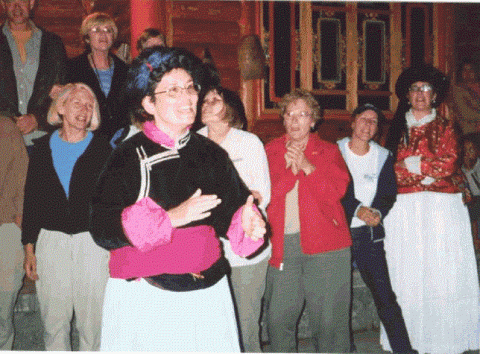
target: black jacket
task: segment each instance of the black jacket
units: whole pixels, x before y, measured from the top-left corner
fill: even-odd
[[[94,92],[99,103],[101,116],[101,124],[95,133],[101,133],[105,135],[110,139],[118,129],[125,127],[129,125],[127,111],[124,100],[123,88],[126,78],[128,67],[123,61],[114,55],[111,56],[114,62],[114,71],[109,95],[106,97],[102,90],[98,79],[95,72],[91,67],[88,60],[88,52],[86,52],[68,61],[68,75],[67,80],[72,83],[79,82],[87,84]]]
[[[115,149],[99,179],[92,201],[92,217],[91,232],[96,244],[108,250],[131,245],[123,230],[121,214],[126,207],[135,204],[138,198],[148,196],[166,211],[175,207],[189,198],[199,187],[203,194],[215,194],[223,201],[212,212],[212,216],[181,227],[204,225],[213,226],[218,235],[225,235],[230,225],[233,215],[246,201],[250,193],[238,174],[226,151],[207,138],[194,133],[185,136],[183,147],[173,150],[167,149],[149,139],[141,132],[130,138]],[[148,173],[143,174],[148,167]]]
[[[37,117],[38,125],[41,130],[53,130],[53,127],[47,124],[46,116],[51,102],[49,94],[51,89],[54,84],[66,84],[66,72],[67,58],[64,46],[59,36],[39,28],[42,32],[40,52],[39,64],[34,84],[32,95],[28,103],[28,113],[32,113]],[[13,57],[6,37],[3,33],[3,25],[0,30],[0,111],[12,116],[16,116],[20,115],[18,108],[18,101],[16,81],[13,65]]]
[[[385,233],[383,225],[383,221],[396,201],[397,191],[396,177],[394,169],[394,163],[395,161],[391,152],[379,146],[382,151],[381,153],[387,158],[379,160],[383,163],[377,168],[380,170],[377,185],[376,193],[372,202],[371,207],[380,211],[381,215],[381,223],[377,226],[371,228],[372,240],[379,240],[385,238]],[[347,219],[348,225],[350,225],[355,211],[361,202],[355,198],[355,193],[353,177],[342,200],[342,204],[344,208]],[[349,140],[348,139],[344,139],[338,142],[342,154],[345,152],[343,145]]]
[[[88,231],[89,221],[89,204],[97,180],[103,166],[111,152],[111,146],[105,138],[99,135],[95,135],[85,151],[78,159],[73,170],[69,190],[69,197],[68,199],[53,164],[52,153],[49,144],[51,133],[36,140],[33,151],[31,155],[26,179],[24,209],[22,228],[22,244],[36,243],[41,228],[72,234]]]

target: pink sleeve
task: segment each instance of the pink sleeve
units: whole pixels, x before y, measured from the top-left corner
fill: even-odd
[[[229,239],[234,253],[243,257],[249,256],[262,246],[264,242],[264,238],[254,241],[245,235],[242,226],[242,215],[243,205],[237,211],[232,218],[232,221],[229,228],[227,232],[227,236]],[[254,209],[260,216],[261,214],[255,204]]]
[[[124,209],[121,216],[123,228],[126,235],[134,247],[138,248],[142,252],[146,252],[158,246],[171,242],[172,226],[166,211],[157,204],[151,198],[147,197],[140,200],[134,204]]]

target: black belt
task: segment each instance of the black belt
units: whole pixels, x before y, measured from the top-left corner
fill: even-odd
[[[230,266],[226,258],[222,257],[211,266],[211,267],[204,271],[200,272],[203,278],[198,278],[189,273],[183,274],[163,274],[155,276],[147,277],[145,279],[148,283],[154,286],[165,290],[182,292],[183,291],[190,291],[208,288],[215,284],[226,274],[230,272]]]

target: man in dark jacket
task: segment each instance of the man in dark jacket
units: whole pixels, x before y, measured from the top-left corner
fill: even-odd
[[[50,130],[46,121],[46,117],[51,101],[49,94],[54,84],[66,84],[66,52],[60,37],[36,26],[31,19],[32,11],[36,0],[1,0],[7,19],[0,29],[0,91],[0,111],[15,119],[27,146],[31,145],[31,139],[41,136],[46,131]]]

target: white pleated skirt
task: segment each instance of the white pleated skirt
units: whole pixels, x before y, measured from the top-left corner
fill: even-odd
[[[469,216],[460,194],[453,194],[430,192],[398,194],[396,203],[384,221],[386,236],[384,243],[391,281],[404,317],[412,347],[422,353],[461,353],[467,350],[475,350],[480,348],[480,296],[478,274],[473,245]],[[384,328],[382,326],[380,341],[385,350],[391,350]]]
[[[132,281],[110,278],[107,284],[103,310],[101,342],[101,351],[125,351],[188,352],[240,352],[239,339],[233,303],[226,275],[215,285],[206,289],[184,292],[175,292],[163,290],[152,286],[144,280]]]

